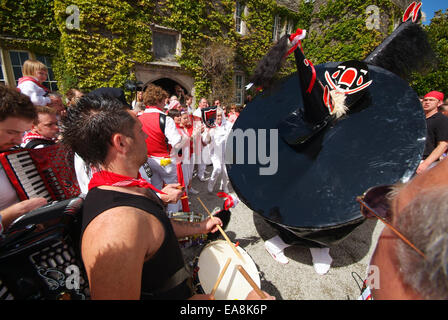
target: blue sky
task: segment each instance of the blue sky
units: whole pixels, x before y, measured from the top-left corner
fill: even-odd
[[[426,20],[423,24],[425,25],[429,24],[434,15],[434,12],[438,10],[443,9],[443,11],[447,10],[448,6],[448,0],[422,0],[422,5],[421,9],[426,15]]]

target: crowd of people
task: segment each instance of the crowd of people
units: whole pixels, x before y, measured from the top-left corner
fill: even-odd
[[[210,106],[206,98],[200,96],[197,109],[193,108],[193,98],[178,87],[172,95],[152,83],[137,93],[134,101],[128,105],[122,89],[102,88],[87,93],[74,89],[68,90],[64,104],[62,95],[49,92],[43,84],[47,76],[47,67],[38,61],[28,60],[23,65],[23,75],[16,89],[0,86],[0,151],[4,152],[20,146],[26,148],[42,148],[57,143],[63,143],[75,153],[75,171],[81,191],[85,196],[82,219],[81,244],[82,259],[89,280],[91,297],[95,299],[213,299],[214,296],[193,294],[177,239],[191,235],[216,232],[222,221],[218,218],[207,218],[200,222],[186,222],[169,219],[171,213],[189,211],[188,197],[199,192],[192,187],[193,177],[207,184],[208,192],[213,193],[217,189],[230,193],[224,157],[226,140],[239,114],[235,104],[227,110],[218,99],[212,102],[216,113],[212,124],[205,122],[203,111]],[[373,296],[378,299],[409,298],[448,299],[446,250],[447,246],[446,232],[447,220],[444,215],[448,160],[443,160],[448,148],[448,126],[443,93],[431,90],[421,101],[428,125],[428,133],[424,155],[415,178],[400,188],[393,197],[391,210],[395,215],[392,220],[426,256],[422,259],[407,247],[387,242],[394,234],[387,228],[383,231],[371,262],[391,272],[381,280],[381,290],[372,290]],[[20,201],[0,164],[0,233],[7,229],[14,219],[47,203],[43,197]],[[423,236],[429,227],[417,218],[424,212],[426,221],[431,221],[431,237]],[[282,254],[283,247],[269,250],[274,259]],[[248,294],[247,299],[259,299],[255,291]],[[432,283],[436,283],[438,288],[432,290]],[[206,171],[208,164],[212,172]]]

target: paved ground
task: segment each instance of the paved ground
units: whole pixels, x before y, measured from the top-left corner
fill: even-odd
[[[313,266],[309,249],[297,246],[289,247],[285,250],[285,255],[289,260],[289,264],[283,265],[273,260],[264,248],[264,241],[276,235],[275,231],[257,214],[240,202],[235,209],[231,210],[231,219],[226,229],[226,233],[233,242],[239,242],[241,246],[250,256],[257,266],[260,273],[262,289],[280,300],[353,300],[358,298],[360,291],[358,285],[362,280],[354,280],[352,273],[356,272],[359,276],[364,277],[378,237],[383,227],[381,223],[374,221],[367,221],[359,227],[340,243],[329,250],[333,260],[332,267],[326,275],[320,275],[316,273]],[[193,178],[193,187],[201,193],[191,197],[191,211],[205,214],[205,210],[197,199],[198,195],[210,211],[222,206],[223,202],[216,194],[216,187],[214,194],[209,194],[206,189],[206,183]],[[193,249],[191,248],[183,252],[188,256],[199,255],[201,247]],[[207,171],[211,171],[211,167],[207,167]],[[233,190],[230,186],[230,190],[233,195]]]

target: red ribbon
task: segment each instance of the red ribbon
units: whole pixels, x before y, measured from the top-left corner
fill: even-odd
[[[178,181],[181,186],[184,187],[185,187],[183,172],[182,167],[182,163],[179,161],[176,166],[177,170]],[[184,212],[190,212],[189,204],[188,201],[188,197],[186,191],[182,194],[181,200],[182,208],[183,213]]]
[[[92,178],[89,183],[88,188],[90,190],[96,187],[105,185],[108,186],[129,187],[136,186],[143,188],[147,188],[151,189],[157,193],[166,194],[156,188],[151,184],[141,177],[140,172],[137,178],[128,177],[108,171],[102,170],[93,174]]]
[[[312,77],[310,81],[309,86],[306,92],[310,94],[315,83],[316,77],[316,72],[314,67],[311,61],[309,60],[307,60],[311,68],[312,73]]]
[[[232,208],[234,205],[234,201],[232,197],[224,192],[219,192],[218,191],[217,196],[221,198],[225,198],[226,199],[224,203],[224,209],[227,210],[230,208]]]
[[[285,56],[287,56],[289,55],[296,50],[299,45],[303,53],[303,51],[301,41],[302,40],[297,40],[297,43],[294,44],[292,48],[289,49]],[[293,42],[295,38],[301,36],[303,32],[303,30],[299,28],[300,29],[297,29],[295,33],[290,35],[289,38],[290,41]]]

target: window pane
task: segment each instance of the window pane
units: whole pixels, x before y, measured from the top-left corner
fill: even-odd
[[[18,82],[18,79],[23,76],[22,71],[22,67],[24,62],[29,59],[29,55],[28,52],[14,51],[9,51],[12,67],[16,84],[17,86]]]
[[[277,41],[277,33],[279,21],[279,17],[277,16],[274,17],[273,35],[273,40],[276,41]]]
[[[21,64],[22,66],[24,62],[28,59],[29,59],[29,56],[27,52],[20,52],[20,58]]]
[[[241,16],[242,16],[243,8],[242,4],[238,1],[236,3],[235,21],[236,26],[236,30],[237,32],[241,32],[241,25],[242,21]]]
[[[4,85],[5,81],[5,77],[3,73],[2,63],[1,54],[0,57],[0,83],[3,83]]]
[[[243,76],[241,75],[235,75],[235,90],[236,88],[235,95],[235,102],[237,105],[241,105],[243,102],[243,97],[244,91],[243,87],[244,85],[243,80]]]
[[[17,82],[19,81],[17,80],[23,76],[21,67],[14,67],[13,65],[13,69],[14,77],[16,81]]]
[[[9,54],[10,54],[11,64],[14,65],[20,65],[20,59],[19,54],[18,52],[10,51]]]
[[[177,45],[177,36],[173,34],[169,34],[156,32],[153,32],[153,47],[155,58],[159,60],[171,60],[171,61],[175,60],[176,49]]]

